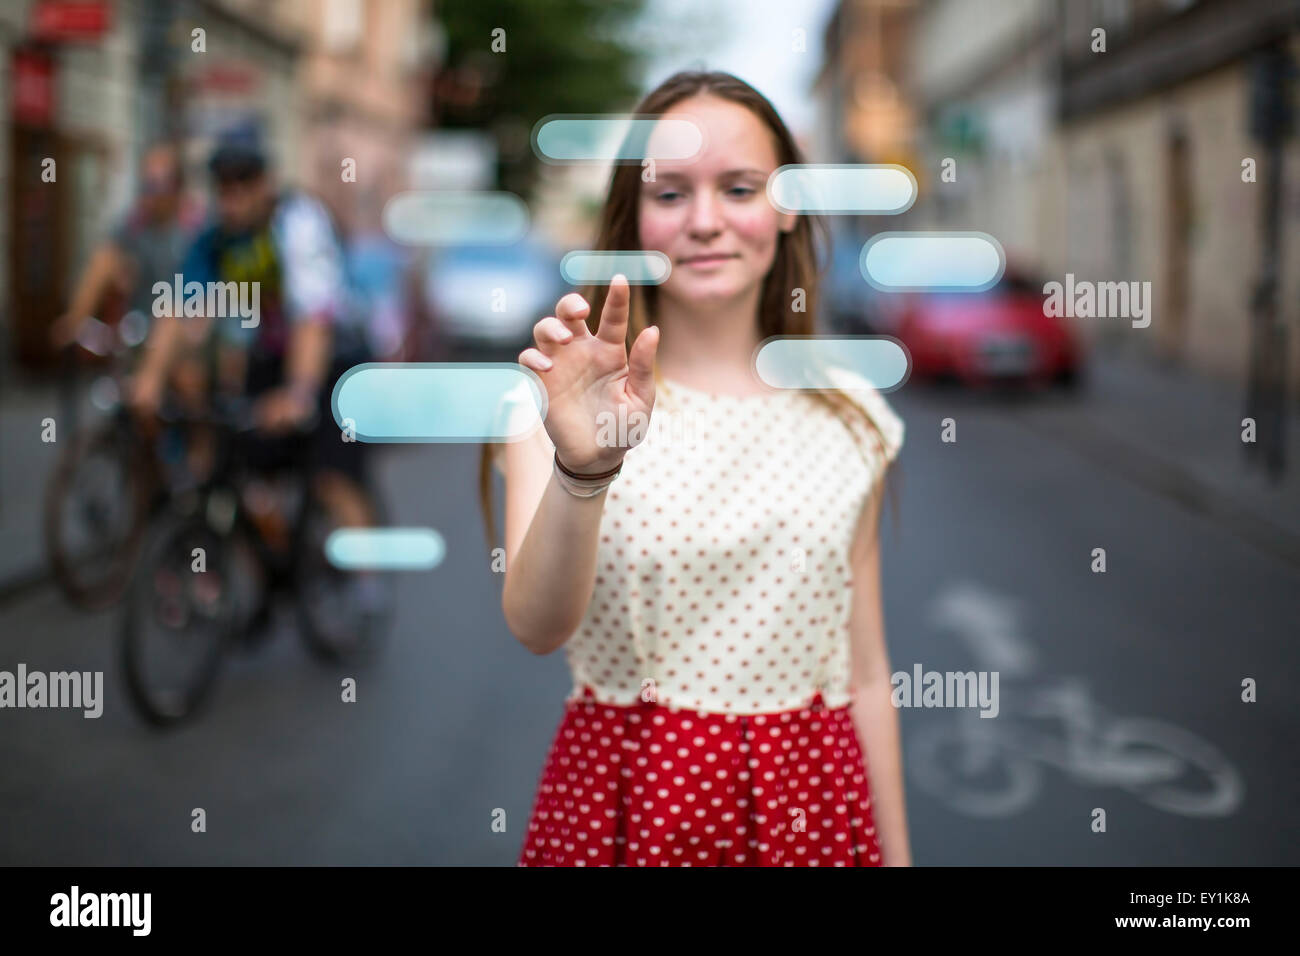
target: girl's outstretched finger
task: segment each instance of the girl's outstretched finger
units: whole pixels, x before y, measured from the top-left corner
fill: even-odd
[[[617,274],[612,278],[602,312],[597,333],[597,337],[604,341],[620,345],[624,344],[626,340],[630,295],[629,287],[625,275]]]
[[[648,326],[638,335],[631,348],[628,360],[629,373],[628,378],[628,390],[647,405],[653,401],[655,388],[653,375],[654,363],[660,336],[660,329],[656,326]]]
[[[553,366],[552,360],[536,348],[529,348],[520,353],[518,363],[539,373],[550,370]]]

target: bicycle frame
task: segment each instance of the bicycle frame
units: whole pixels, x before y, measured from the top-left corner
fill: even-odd
[[[1037,691],[1026,704],[999,717],[1004,722],[998,727],[987,721],[959,721],[959,735],[969,743],[988,747],[1054,767],[1090,785],[1132,787],[1175,778],[1183,769],[1183,762],[1168,754],[1126,755],[1118,751],[1106,735],[1106,729],[1114,723],[1114,718],[1090,697],[1084,683],[1076,678],[1066,678],[1054,685]],[[1055,728],[1049,730],[1042,725],[1051,721]]]
[[[293,557],[298,551],[306,531],[306,517],[311,495],[310,479],[302,454],[287,454],[286,459],[291,463],[262,473],[242,468],[243,453],[259,439],[246,408],[241,413],[206,416],[181,416],[179,420],[190,427],[209,429],[214,437],[216,446],[212,469],[194,491],[205,521],[214,534],[225,541],[241,535],[252,545],[257,562],[268,574],[268,586],[280,588],[293,586],[296,574]],[[273,548],[248,512],[243,493],[250,477],[247,470],[255,477],[289,476],[295,487],[297,501],[286,549]],[[304,444],[310,433],[298,430],[276,439],[296,444]]]

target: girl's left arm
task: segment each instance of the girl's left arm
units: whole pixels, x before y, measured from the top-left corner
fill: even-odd
[[[880,580],[880,560],[878,526],[881,493],[876,493],[864,511],[852,545],[851,673],[852,715],[867,767],[874,820],[885,866],[910,866],[912,862],[906,818],[898,712],[891,702],[891,668],[884,633]]]

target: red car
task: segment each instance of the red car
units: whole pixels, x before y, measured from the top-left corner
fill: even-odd
[[[978,293],[941,293],[908,295],[900,310],[894,335],[905,344],[913,359],[912,378],[951,378],[973,385],[1007,381],[1025,382],[1034,385],[1054,383],[1073,388],[1082,382],[1083,350],[1073,329],[1063,319],[1044,315],[1042,283],[1033,282],[1024,275],[1008,271],[994,288]]]

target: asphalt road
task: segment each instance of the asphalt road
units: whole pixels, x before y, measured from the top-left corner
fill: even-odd
[[[986,721],[969,709],[902,709],[912,847],[917,864],[1296,864],[1300,859],[1294,819],[1300,800],[1297,623],[1300,619],[1300,570],[1041,428],[1028,428],[1014,403],[917,389],[889,396],[907,424],[898,525],[886,517],[883,541],[886,627],[895,671],[998,671],[1001,713]],[[322,667],[307,655],[286,616],[274,641],[229,662],[208,712],[195,724],[162,734],[145,726],[128,707],[117,660],[118,613],[87,615],[70,609],[47,587],[0,606],[0,670],[103,670],[106,696],[102,718],[86,720],[79,711],[0,709],[0,864],[511,864],[517,857],[542,759],[558,720],[569,677],[561,654],[539,659],[522,649],[505,630],[475,498],[476,447],[445,444],[387,449],[380,464],[395,523],[435,526],[447,540],[447,558],[437,570],[402,577],[395,631],[383,657],[357,673]],[[958,442],[941,443],[939,421],[957,418]],[[357,678],[357,702],[340,700],[343,676]],[[1257,702],[1241,701],[1244,678],[1257,681]],[[1106,548],[1107,573],[1090,569],[1097,547]],[[206,811],[206,833],[190,829],[195,807]]]

